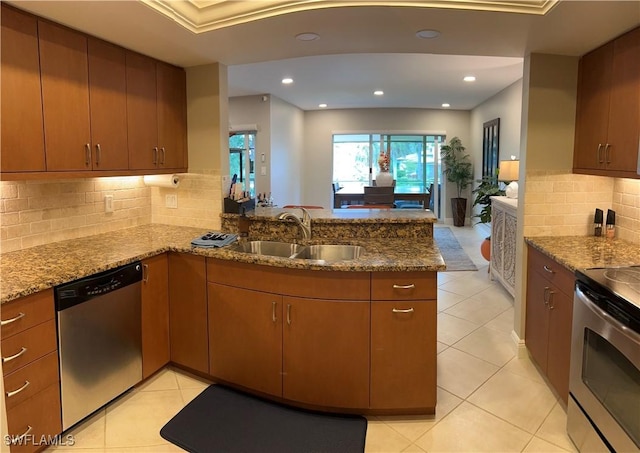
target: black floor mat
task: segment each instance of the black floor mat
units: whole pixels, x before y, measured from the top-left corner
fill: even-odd
[[[305,453],[310,452],[364,452],[367,420],[360,416],[338,415],[319,413],[294,408],[271,402],[218,385],[211,385],[184,408],[161,429],[160,433],[163,438],[188,451],[196,453],[223,452]]]

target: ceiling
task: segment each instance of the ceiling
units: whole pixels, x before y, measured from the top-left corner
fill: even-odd
[[[640,1],[590,1],[562,0],[518,1],[442,0],[429,2],[416,0],[394,1],[369,0],[333,1],[303,0],[294,1],[276,0],[231,1],[223,0],[127,0],[123,1],[8,1],[20,8],[159,59],[184,67],[219,62],[229,66],[229,96],[272,94],[305,110],[317,109],[320,102],[328,103],[328,108],[391,107],[439,108],[445,101],[454,109],[471,109],[522,77],[522,58],[531,52],[578,56],[640,24]],[[438,29],[440,36],[433,39],[418,39],[414,33],[424,29]],[[298,41],[294,36],[304,32],[315,32],[321,37],[313,41]],[[475,83],[464,83],[461,78],[469,73],[478,77]],[[284,87],[280,80],[287,75],[295,79],[293,84]],[[385,90],[384,96],[372,96],[375,89]]]

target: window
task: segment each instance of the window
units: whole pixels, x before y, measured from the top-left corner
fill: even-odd
[[[377,159],[381,149],[390,150],[390,171],[396,181],[396,192],[403,193],[415,192],[420,193],[428,192],[430,185],[436,181],[436,173],[439,168],[439,155],[437,151],[437,143],[444,143],[445,135],[395,134],[373,134],[333,134],[333,182],[337,182],[342,187],[359,190],[364,186],[373,184],[379,169],[377,163]]]
[[[229,138],[229,151],[230,175],[237,175],[237,181],[243,183],[244,189],[249,191],[253,197],[255,194],[255,142],[256,134],[253,130],[246,132],[238,132],[232,133]]]

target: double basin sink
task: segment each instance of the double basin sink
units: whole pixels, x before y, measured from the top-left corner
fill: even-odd
[[[332,262],[357,259],[365,252],[361,246],[324,244],[316,245],[302,245],[293,243],[272,241],[249,241],[232,246],[232,250],[258,255],[296,259],[319,260],[327,262]]]

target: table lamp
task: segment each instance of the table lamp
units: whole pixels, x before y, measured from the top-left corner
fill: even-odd
[[[509,183],[505,189],[505,195],[509,198],[518,198],[518,185],[517,181],[519,176],[519,160],[512,159],[512,160],[501,161],[499,165],[498,181],[509,182]]]

